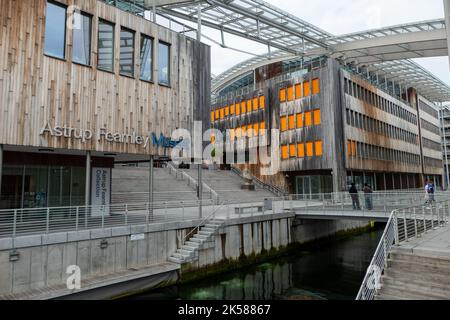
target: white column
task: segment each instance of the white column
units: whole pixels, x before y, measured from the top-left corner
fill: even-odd
[[[447,34],[447,45],[450,51],[450,0],[444,0],[444,11],[445,19]],[[449,64],[450,62],[450,53],[449,54]]]
[[[91,153],[92,152],[88,151],[86,153],[86,177],[85,196],[85,205],[88,206],[91,204],[91,174],[92,170],[91,159]]]

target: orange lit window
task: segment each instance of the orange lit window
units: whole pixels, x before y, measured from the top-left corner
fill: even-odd
[[[247,134],[247,126],[242,126],[241,129],[241,134],[244,138]]]
[[[291,130],[295,129],[295,115],[290,115],[288,119],[289,130]]]
[[[316,156],[322,156],[323,154],[323,145],[322,141],[316,141],[315,144],[315,152]]]
[[[296,97],[296,99],[298,99],[302,98],[302,86],[301,84],[297,84],[295,87]]]
[[[304,91],[304,97],[307,97],[311,95],[311,93],[310,82],[308,81],[303,83]]]
[[[289,148],[290,150],[290,157],[297,157],[297,153],[296,146],[295,144],[291,144]]]
[[[257,123],[253,125],[253,129],[256,137],[257,136],[259,135],[259,124]]]
[[[211,143],[214,144],[215,144],[215,138],[214,134],[212,134],[211,139]]]
[[[348,150],[348,156],[351,157],[352,155],[352,145],[351,140],[348,140],[347,144]]]
[[[356,157],[357,155],[356,142],[354,141],[352,141],[352,155]]]
[[[302,128],[303,126],[303,113],[299,113],[298,115],[297,113],[297,128]]]
[[[264,109],[265,107],[265,98],[264,96],[260,96],[259,99],[259,107],[260,109]]]
[[[280,103],[281,102],[285,102],[286,100],[286,89],[284,88],[282,89],[280,89],[279,96]]]
[[[225,109],[225,117],[228,117],[230,113],[230,109],[229,106],[226,106]]]
[[[215,120],[215,112],[213,111],[211,111],[211,122],[214,122]]]
[[[220,113],[219,109],[216,109],[215,113],[215,117],[217,121],[220,117]]]
[[[266,129],[265,122],[261,122],[260,125],[260,133],[261,135],[265,135],[266,131],[264,130]]]
[[[282,151],[281,149],[282,153],[282,159],[288,159],[289,157],[289,150],[287,145],[285,145],[281,147]]]
[[[319,79],[313,79],[312,82],[312,87],[313,87],[312,91],[313,95],[321,93],[320,92],[320,84]]]
[[[244,114],[247,112],[246,103],[244,100],[242,103],[241,101],[241,113]]]
[[[287,95],[288,101],[293,101],[294,99],[294,87],[290,86],[291,87],[288,87],[287,91]]]
[[[315,110],[314,111],[314,125],[320,125],[321,123],[321,110],[319,109]]]
[[[236,109],[235,112],[236,110],[236,114],[238,117],[241,113],[240,105],[241,107],[240,103],[237,103],[236,105]]]
[[[306,156],[309,157],[313,157],[314,153],[313,152],[313,144],[312,142],[308,142],[307,144],[306,142]]]
[[[311,126],[312,126],[312,112],[306,112],[305,115],[305,125],[306,127]]]
[[[253,111],[257,111],[258,109],[258,98],[254,98],[253,101]]]
[[[230,115],[234,115],[235,113],[235,106],[233,103],[230,107]]]
[[[304,158],[305,156],[305,146],[302,142],[302,144],[298,144],[297,148],[298,150],[298,157],[300,158]]]
[[[220,119],[223,120],[224,118],[224,108],[221,108],[220,111]]]
[[[249,114],[252,110],[252,99],[248,100],[247,101],[247,111]]]
[[[230,140],[233,141],[234,141],[236,136],[235,129],[230,129],[229,132]]]
[[[280,120],[281,124],[281,132],[285,132],[287,129],[287,116],[283,116],[283,118],[282,116]]]

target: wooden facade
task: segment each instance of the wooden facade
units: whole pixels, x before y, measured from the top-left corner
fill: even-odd
[[[26,146],[132,154],[164,155],[168,151],[150,144],[145,148],[138,144],[110,142],[95,136],[88,141],[39,134],[48,121],[53,126],[65,126],[76,129],[89,130],[95,133],[102,129],[112,133],[129,135],[134,134],[150,138],[152,133],[169,137],[175,129],[181,128],[191,130],[195,119],[207,121],[210,102],[210,48],[194,40],[97,0],[57,0],[63,5],[80,7],[81,11],[92,15],[91,46],[91,66],[83,66],[72,62],[72,32],[67,28],[65,59],[55,59],[44,54],[46,10],[47,0],[0,0],[0,144],[16,146]],[[139,80],[141,34],[153,37],[153,79],[158,79],[158,41],[169,43],[171,48],[170,69],[170,87]],[[114,73],[97,70],[98,24],[99,18],[115,24]],[[134,65],[135,78],[119,75],[120,43],[120,30],[122,26],[135,32]]]

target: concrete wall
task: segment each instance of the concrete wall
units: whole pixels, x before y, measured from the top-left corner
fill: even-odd
[[[167,231],[162,230],[162,226],[136,226],[132,228],[121,228],[57,234],[49,236],[35,236],[16,238],[12,247],[12,239],[0,239],[0,295],[22,293],[34,289],[55,286],[65,286],[68,276],[66,272],[68,266],[77,265],[81,268],[82,281],[122,271],[165,263],[170,255],[176,251],[185,235],[198,221],[187,224],[174,224],[167,227]],[[293,243],[303,243],[332,235],[339,231],[366,226],[364,222],[296,220],[294,214],[280,214],[239,219],[228,220],[212,241],[206,243],[198,252],[198,259],[183,268],[183,271],[194,271],[223,262],[233,261],[243,257],[254,257],[267,251],[282,249]],[[14,246],[20,255],[19,261],[10,262],[10,254]],[[131,234],[145,233],[145,240],[131,241]],[[104,239],[108,242],[108,246],[102,250],[101,244]]]

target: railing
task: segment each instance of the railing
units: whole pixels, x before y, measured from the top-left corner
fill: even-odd
[[[173,165],[169,163],[168,165],[169,171],[170,174],[175,173],[176,180],[180,174],[182,180],[187,180],[189,186],[193,186],[194,188],[198,188],[198,181],[196,180],[192,177],[186,172],[185,171],[176,169]],[[218,205],[219,201],[219,197],[218,193],[205,183],[202,184],[203,188],[203,191],[210,194],[210,198],[214,200]]]
[[[268,183],[267,183],[252,175],[252,178],[255,183],[261,188],[267,190],[276,195],[280,197],[286,195],[286,192],[280,188]],[[242,170],[236,167],[231,167],[231,171],[233,172],[242,178],[243,178],[243,175]]]
[[[447,224],[449,220],[450,206],[450,200],[442,201],[424,205],[393,210],[371,262],[369,266],[360,289],[357,296],[356,300],[373,300],[381,287],[379,282],[384,271],[387,267],[388,257],[391,250],[394,245],[400,246],[402,242],[406,242],[414,238],[417,238],[430,231]]]

